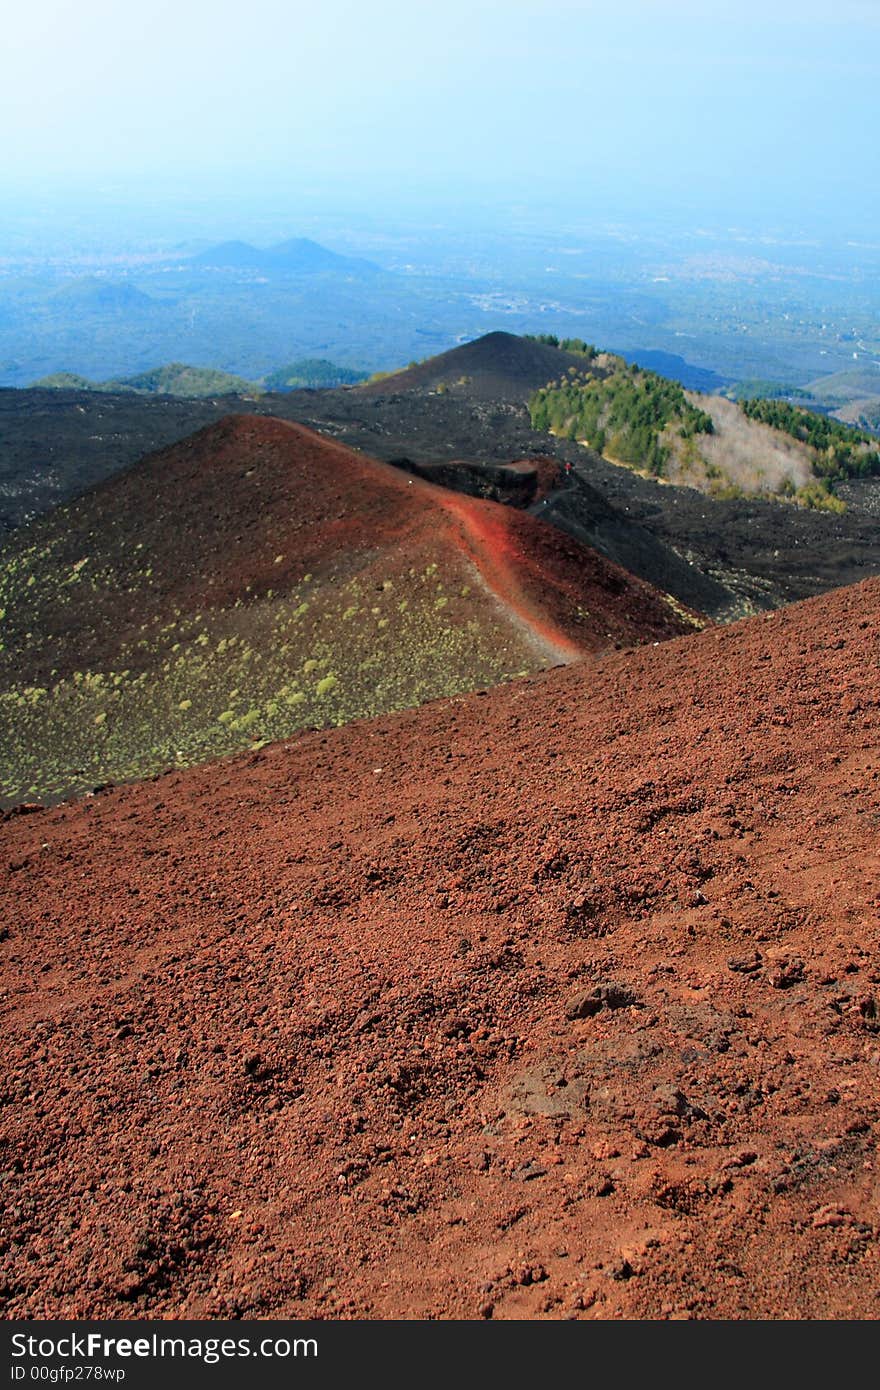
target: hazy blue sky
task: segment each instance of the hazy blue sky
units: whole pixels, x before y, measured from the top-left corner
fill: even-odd
[[[73,181],[84,191],[103,178],[120,176],[137,186],[182,175],[191,188],[320,177],[331,185],[375,181],[405,197],[416,191],[566,188],[585,204],[613,194],[667,205],[683,199],[744,220],[788,206],[795,219],[845,206],[853,233],[863,233],[878,210],[877,136],[880,129],[880,0],[523,0],[371,0],[145,0],[132,6],[114,0],[34,0],[3,15],[0,114],[4,136],[0,164],[7,190],[24,178],[45,187]]]

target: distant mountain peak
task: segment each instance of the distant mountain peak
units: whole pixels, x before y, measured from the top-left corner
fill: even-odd
[[[346,256],[335,252],[308,237],[292,237],[264,250],[242,240],[230,240],[209,248],[192,258],[194,264],[214,269],[251,269],[269,273],[309,274],[334,271],[349,274],[374,274],[380,267],[365,259]]]

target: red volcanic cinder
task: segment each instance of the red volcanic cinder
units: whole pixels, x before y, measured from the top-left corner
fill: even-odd
[[[876,698],[880,583],[875,580],[750,621],[545,672],[497,688],[295,739],[2,824],[6,1097],[0,1116],[11,1237],[0,1258],[6,1317],[871,1317],[876,1310],[878,968],[880,709]],[[446,523],[484,558],[487,582],[514,559],[524,583],[541,557],[482,505],[463,519],[454,503]]]

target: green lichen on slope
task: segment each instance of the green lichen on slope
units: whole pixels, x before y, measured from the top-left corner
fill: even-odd
[[[291,735],[302,728],[336,725],[494,682],[540,664],[526,641],[501,619],[489,623],[461,563],[445,579],[437,563],[375,581],[371,575],[320,581],[308,576],[284,593],[267,592],[197,612],[154,613],[112,652],[112,660],[75,662],[60,640],[57,665],[34,677],[17,678],[21,649],[0,652],[0,796],[5,801],[63,796],[105,782],[146,776],[169,766],[183,766]],[[113,578],[87,560],[59,573],[49,545],[0,560],[0,608],[27,615],[25,626],[37,631],[48,610],[57,629],[72,598],[64,589],[83,585],[97,598]],[[80,629],[74,642],[85,654],[96,647]],[[150,565],[144,562],[143,588],[150,586]]]

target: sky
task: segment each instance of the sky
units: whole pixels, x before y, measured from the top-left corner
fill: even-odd
[[[744,221],[778,216],[836,218],[854,235],[865,235],[878,213],[877,133],[880,128],[880,0],[543,0],[445,0],[441,6],[400,0],[142,0],[135,6],[107,0],[34,0],[4,15],[0,47],[4,77],[0,90],[0,188],[91,189],[116,179],[149,198],[151,188],[183,185],[195,193],[316,181],[332,191],[397,199],[526,196],[551,208],[565,197],[580,205],[682,207]]]

